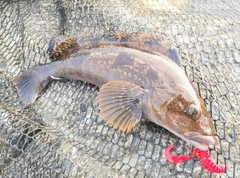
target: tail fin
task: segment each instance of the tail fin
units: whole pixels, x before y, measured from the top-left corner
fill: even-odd
[[[17,87],[18,93],[21,99],[25,106],[26,107],[30,107],[39,95],[42,90],[51,80],[52,79],[42,72],[41,67],[44,67],[42,66],[35,66],[17,76],[12,80],[13,84],[17,85]]]

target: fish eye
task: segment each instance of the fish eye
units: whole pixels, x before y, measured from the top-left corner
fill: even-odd
[[[198,119],[199,115],[198,109],[194,106],[190,105],[186,110],[186,113],[191,119],[196,120]]]

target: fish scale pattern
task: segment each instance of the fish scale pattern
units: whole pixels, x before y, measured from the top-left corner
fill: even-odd
[[[83,1],[73,0],[20,0],[1,0],[0,5],[0,146],[0,177],[167,177],[222,177],[240,177],[240,154],[239,150],[240,146],[240,45],[240,0],[227,1],[177,0],[87,0]],[[226,166],[226,173],[219,175],[214,175],[204,170],[196,158],[177,165],[169,163],[164,156],[164,151],[168,145],[173,144],[177,146],[175,154],[191,154],[192,147],[188,144],[163,128],[143,119],[129,134],[118,133],[98,118],[96,99],[98,88],[90,84],[71,80],[63,80],[51,82],[31,108],[24,108],[11,81],[16,75],[34,65],[51,62],[50,55],[56,45],[69,37],[91,35],[102,37],[113,37],[119,34],[124,34],[142,31],[152,33],[170,41],[179,51],[182,61],[182,67],[204,102],[213,120],[220,139],[220,145],[210,150],[212,161]]]

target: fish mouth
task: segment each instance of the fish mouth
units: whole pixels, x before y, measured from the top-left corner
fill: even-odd
[[[200,133],[196,132],[188,132],[184,133],[185,140],[186,138],[190,144],[191,143],[194,146],[202,150],[207,150],[209,146],[214,146],[218,144],[219,142],[218,138],[216,136],[212,136],[202,135]]]

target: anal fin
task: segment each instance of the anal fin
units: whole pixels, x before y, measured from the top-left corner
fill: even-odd
[[[140,121],[142,114],[142,110],[146,100],[146,93],[144,89],[137,85],[124,81],[113,81],[105,84],[101,87],[97,97],[97,102],[99,103],[98,108],[100,109],[100,113],[99,113],[102,117],[102,119],[107,121],[106,124],[113,124],[113,128],[118,128],[119,131],[128,132]]]

